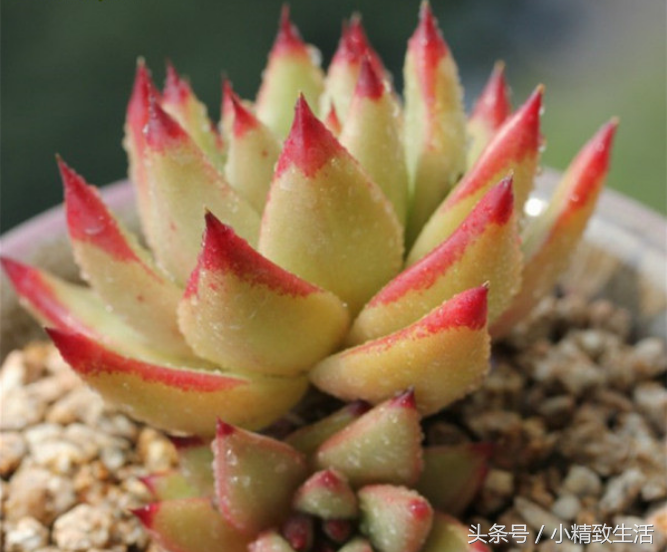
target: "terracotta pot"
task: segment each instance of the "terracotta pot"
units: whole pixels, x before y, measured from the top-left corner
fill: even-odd
[[[585,243],[578,249],[569,271],[561,281],[565,289],[591,296],[603,296],[628,309],[636,316],[638,336],[655,335],[667,340],[667,220],[651,210],[611,190],[606,190],[600,200],[594,218],[587,229]],[[45,268],[58,275],[73,280],[78,279],[78,272],[74,264],[68,241],[63,210],[58,206],[20,225],[0,237],[0,249],[4,255]],[[14,292],[3,274],[1,302],[3,316],[0,331],[0,354],[4,357],[12,349],[42,335],[40,327],[19,307]],[[103,188],[105,202],[132,228],[138,228],[132,189],[128,181],[122,181]],[[527,213],[533,216],[541,211],[558,180],[558,173],[547,169],[538,179],[536,191],[527,206]]]

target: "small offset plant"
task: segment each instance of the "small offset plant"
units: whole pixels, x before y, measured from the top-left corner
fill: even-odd
[[[25,305],[43,324],[65,359],[90,386],[140,420],[183,437],[175,438],[183,471],[146,480],[158,502],[136,513],[166,550],[336,551],[436,552],[468,549],[465,530],[446,514],[460,514],[481,484],[488,447],[482,444],[459,448],[422,447],[421,417],[434,414],[479,386],[488,370],[491,338],[504,335],[552,289],[582,234],[606,176],[616,121],[606,123],[576,156],[546,209],[534,218],[523,214],[539,165],[542,86],[512,113],[502,65],[498,64],[469,118],[465,115],[456,64],[427,3],[422,4],[418,28],[408,42],[402,99],[356,17],[344,26],[342,40],[325,75],[315,49],[303,42],[285,10],[255,103],[241,100],[225,82],[221,124],[216,129],[189,85],[170,65],[164,91],[157,90],[143,61],[139,62],[126,120],[124,141],[147,248],[110,213],[95,190],[59,158],[68,226],[75,257],[90,288],[68,282],[14,260],[3,259],[4,267]],[[310,385],[351,405],[279,441],[256,433],[282,417],[303,398]]]

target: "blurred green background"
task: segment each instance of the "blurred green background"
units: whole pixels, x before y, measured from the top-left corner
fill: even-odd
[[[208,104],[212,117],[219,116],[221,71],[227,73],[242,96],[253,98],[275,31],[281,2],[266,0],[220,1],[206,0],[3,0],[1,37],[2,105],[1,176],[2,193],[0,225],[3,231],[62,200],[54,159],[56,151],[92,183],[103,184],[125,177],[126,161],[120,145],[126,103],[129,95],[137,56],[143,55],[160,83],[164,75],[163,60],[169,57],[180,71],[190,77],[198,95]],[[432,5],[460,67],[468,106],[472,103],[497,58],[506,60],[515,106],[522,102],[539,81],[547,85],[544,128],[548,141],[543,162],[561,169],[595,130],[613,115],[620,115],[621,123],[610,185],[662,212],[667,211],[666,142],[666,4],[664,0],[591,0],[585,3],[580,0],[432,0]],[[400,85],[405,44],[416,23],[419,2],[378,0],[337,1],[291,0],[292,14],[304,37],[320,47],[327,62],[335,49],[342,19],[355,11],[362,12],[369,37]]]

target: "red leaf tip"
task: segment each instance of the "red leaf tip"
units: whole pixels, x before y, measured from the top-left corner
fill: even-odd
[[[289,166],[295,165],[307,176],[311,177],[332,157],[343,149],[333,135],[313,113],[304,97],[300,95],[296,105],[294,120],[277,164],[275,176],[279,177]]]
[[[163,95],[165,101],[175,103],[181,103],[186,101],[192,92],[189,83],[179,75],[171,61],[167,59],[166,62],[166,77]]]
[[[65,191],[65,208],[68,229],[70,236],[73,240],[92,243],[105,251],[115,259],[126,261],[136,260],[137,256],[128,244],[95,188],[87,184],[85,180],[65,163],[58,155],[57,162]]]
[[[438,26],[437,20],[434,15],[428,1],[423,1],[420,7],[419,16],[419,24],[411,40],[415,42],[438,57],[446,56],[448,52],[448,47]]]
[[[236,431],[235,427],[229,424],[218,418],[216,421],[216,437],[225,437],[231,435]]]
[[[432,508],[425,499],[421,498],[418,498],[410,500],[408,508],[410,513],[415,519],[420,520],[425,520],[429,518],[432,514]]]
[[[164,110],[156,100],[152,99],[150,103],[148,123],[144,131],[146,136],[147,144],[154,149],[159,150],[165,147],[166,142],[173,140],[180,140],[186,138],[187,134],[179,124],[168,114]]]
[[[31,272],[31,267],[13,259],[5,256],[0,256],[0,263],[2,266],[5,273],[16,289],[20,283],[29,272]]]
[[[384,85],[380,76],[373,66],[369,56],[364,56],[361,66],[355,92],[355,95],[363,98],[378,99],[383,95],[384,89]]]
[[[138,518],[141,523],[147,528],[151,528],[153,525],[154,519],[158,512],[160,507],[160,503],[151,503],[139,508],[129,510],[131,513]]]
[[[127,118],[132,130],[135,135],[140,135],[148,119],[148,114],[151,98],[159,100],[160,95],[153,82],[149,71],[145,63],[144,59],[140,57],[137,62],[137,67],[132,91],[127,110]]]
[[[513,176],[509,175],[501,180],[498,184],[493,187],[480,202],[484,201],[489,212],[489,220],[495,224],[502,225],[508,221],[513,212],[514,205],[513,182]]]
[[[254,115],[244,106],[240,99],[235,93],[231,92],[229,96],[230,100],[231,109],[233,113],[233,132],[235,137],[240,138],[247,132],[258,125],[258,122]]]
[[[272,50],[272,54],[277,53],[282,53],[307,52],[307,49],[297,28],[290,18],[290,9],[288,4],[283,4],[280,17],[279,29]]]
[[[498,61],[494,66],[493,70],[485,87],[477,101],[473,110],[471,118],[483,118],[488,120],[491,124],[493,128],[498,128],[507,118],[511,113],[511,107],[509,99],[509,88],[505,76],[505,65],[503,61]]]
[[[416,401],[415,397],[414,388],[411,387],[395,396],[393,399],[391,399],[390,405],[396,407],[412,409],[416,409]]]
[[[426,330],[430,332],[435,332],[447,327],[466,327],[476,331],[486,326],[488,305],[488,285],[482,285],[459,293],[436,310],[428,315],[424,321]]]

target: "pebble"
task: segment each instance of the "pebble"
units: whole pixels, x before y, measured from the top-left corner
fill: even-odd
[[[563,494],[556,499],[551,508],[551,512],[563,520],[570,521],[575,520],[581,509],[581,503],[577,497],[571,494]]]
[[[34,518],[30,517],[23,517],[14,524],[10,524],[6,530],[5,543],[7,552],[29,552],[43,549],[48,543],[49,532],[47,528]]]
[[[113,515],[107,510],[94,507],[88,504],[79,504],[56,520],[53,527],[53,535],[56,545],[65,550],[85,552],[94,548],[103,548],[109,544],[111,527],[113,522]]]
[[[563,489],[578,497],[589,496],[599,496],[602,489],[602,484],[600,478],[595,471],[585,466],[577,465],[570,466],[570,468],[563,482]]]

